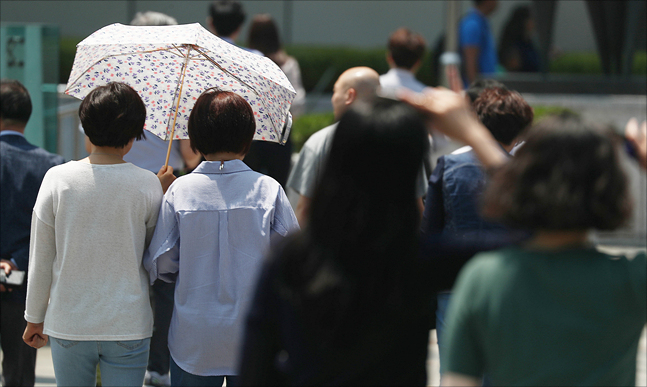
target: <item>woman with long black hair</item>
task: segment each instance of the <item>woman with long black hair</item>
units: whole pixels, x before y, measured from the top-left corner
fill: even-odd
[[[391,101],[381,100],[371,104],[357,106],[342,117],[336,132],[326,168],[312,202],[310,222],[306,229],[273,255],[264,268],[249,317],[238,383],[242,385],[267,384],[303,385],[397,384],[402,385],[425,385],[430,309],[424,266],[417,253],[417,239],[420,215],[416,206],[415,181],[428,145],[426,128],[418,114],[408,106]]]

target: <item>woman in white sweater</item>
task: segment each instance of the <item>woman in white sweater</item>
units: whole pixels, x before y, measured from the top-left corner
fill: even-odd
[[[162,185],[169,186],[173,179],[172,168],[163,168],[157,176],[124,161],[123,157],[130,149],[134,140],[142,137],[146,109],[139,95],[124,83],[113,83],[94,89],[82,102],[79,111],[82,124],[92,144],[92,153],[83,160],[69,162],[49,170],[42,183],[32,217],[29,277],[25,318],[28,323],[23,339],[28,344],[39,349],[52,336],[52,355],[57,385],[92,386],[96,383],[96,368],[99,363],[104,385],[142,385],[146,368],[153,321],[148,292],[147,274],[142,265],[142,256],[154,230],[163,193]]]

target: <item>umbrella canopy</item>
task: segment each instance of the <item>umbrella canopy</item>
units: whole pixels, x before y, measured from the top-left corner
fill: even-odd
[[[129,26],[116,23],[100,29],[78,44],[73,66],[65,93],[82,100],[93,88],[112,82],[123,82],[134,88],[142,98],[147,108],[146,130],[165,140],[188,138],[187,128],[188,118],[198,96],[208,88],[215,87],[241,95],[252,107],[256,120],[256,131],[254,139],[283,143],[287,140],[291,125],[290,106],[296,94],[294,89],[281,69],[269,59],[246,51],[215,36],[197,23],[185,25],[161,26]]]

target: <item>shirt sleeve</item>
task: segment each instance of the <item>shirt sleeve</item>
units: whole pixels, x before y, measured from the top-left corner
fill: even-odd
[[[29,264],[26,305],[25,314],[25,320],[32,323],[43,323],[48,305],[53,274],[53,266],[56,256],[56,240],[54,227],[40,219],[34,210],[32,214],[29,260]]]
[[[301,195],[309,198],[313,197],[318,175],[318,165],[321,161],[321,155],[306,142],[301,151],[298,159],[292,170],[288,179],[287,186],[293,189]]]
[[[479,378],[483,375],[484,365],[484,358],[478,335],[477,305],[474,305],[474,300],[478,298],[478,277],[480,270],[478,266],[478,260],[472,260],[465,267],[459,276],[453,292],[447,315],[447,327],[442,339],[446,343],[445,349],[441,354],[441,375],[450,372]]]
[[[275,246],[277,238],[279,240],[294,232],[298,231],[300,229],[295,215],[287,197],[282,187],[279,186],[279,191],[276,200],[275,205],[274,218],[271,226],[270,243]]]
[[[170,283],[175,281],[176,274],[179,269],[179,227],[173,205],[168,200],[168,196],[165,195],[160,208],[156,226],[150,244],[146,250],[143,259],[144,267],[148,270],[151,285],[157,278]],[[169,190],[166,195],[172,195],[173,191]]]
[[[481,35],[482,30],[479,25],[478,21],[474,18],[468,18],[461,24],[460,29],[460,47],[469,46],[478,46],[480,49],[480,43],[482,38]]]

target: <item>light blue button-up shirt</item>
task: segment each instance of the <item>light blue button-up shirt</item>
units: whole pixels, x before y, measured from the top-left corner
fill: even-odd
[[[284,191],[274,179],[253,171],[240,160],[231,160],[223,163],[204,161],[191,173],[176,180],[166,192],[161,207],[156,229],[149,247],[144,256],[144,266],[149,270],[151,283],[158,278],[168,282],[176,282],[174,307],[169,334],[169,349],[174,361],[184,370],[194,375],[234,375],[247,310],[252,298],[259,269],[270,246],[270,240],[298,230],[298,223]]]

